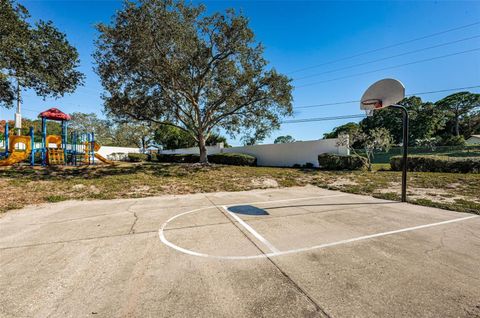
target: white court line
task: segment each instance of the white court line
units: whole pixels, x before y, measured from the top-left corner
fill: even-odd
[[[281,252],[275,247],[267,240],[257,232],[249,225],[238,216],[234,213],[228,210],[227,206],[222,206],[222,208],[238,222],[248,231],[266,246],[271,250],[269,251],[276,253]]]
[[[475,216],[471,216],[450,220],[444,221],[423,225],[406,228],[390,231],[373,234],[339,241],[331,243],[322,244],[314,246],[285,251],[283,251],[276,253],[271,253],[270,256],[277,256],[307,251],[334,246],[365,240],[384,236],[421,229],[426,228],[457,222],[463,221],[469,219],[480,217],[477,215],[473,215]]]
[[[176,250],[189,255],[210,258],[228,260],[247,260],[279,256],[303,252],[335,246],[380,237],[411,231],[432,227],[458,222],[479,217],[478,215],[471,216],[449,220],[433,223],[411,227],[395,230],[362,236],[330,243],[323,244],[302,248],[283,251],[279,251],[270,253],[246,256],[227,256],[211,255],[190,250],[176,245],[167,240],[164,234],[164,231],[169,222],[184,215],[204,210],[215,208],[215,206],[208,207],[204,207],[181,213],[170,218],[163,224],[159,230],[159,237],[161,242],[170,247]],[[254,204],[266,203],[270,203],[290,201],[304,199],[306,200],[310,198],[299,198],[297,199],[290,199],[275,201],[258,202]],[[239,204],[226,205],[225,207],[238,205],[253,204],[255,203],[237,203]],[[318,195],[317,199],[321,199],[323,197]]]

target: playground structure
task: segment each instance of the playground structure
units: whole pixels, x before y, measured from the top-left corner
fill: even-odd
[[[113,164],[113,163],[97,153],[101,146],[95,140],[93,132],[80,133],[73,131],[68,139],[68,123],[72,117],[55,108],[51,108],[39,114],[41,120],[41,141],[40,146],[36,147],[34,129],[30,127],[29,136],[10,136],[8,122],[5,126],[5,152],[0,152],[0,156],[6,158],[0,161],[0,166],[8,166],[28,160],[33,167],[38,161],[42,166],[53,165],[91,165],[95,164],[97,159],[104,163]],[[47,135],[47,120],[57,121],[61,123],[61,135]]]

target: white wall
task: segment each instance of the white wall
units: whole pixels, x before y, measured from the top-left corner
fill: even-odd
[[[106,157],[112,154],[113,153],[126,153],[124,154],[131,153],[139,153],[142,151],[138,148],[124,147],[102,146],[101,147],[98,152],[101,155],[105,157]]]
[[[308,162],[312,163],[316,167],[318,167],[318,155],[322,153],[333,153],[343,155],[348,155],[349,151],[347,147],[336,147],[337,139],[321,139],[323,140],[304,141],[282,144],[271,144],[247,146],[239,147],[223,148],[223,144],[215,146],[207,147],[208,154],[225,153],[242,153],[251,155],[256,157],[258,166],[281,166],[290,167],[296,164],[302,165]],[[159,153],[166,154],[199,154],[198,146],[194,148],[187,148],[171,150],[163,150]]]
[[[296,164],[302,165],[308,162],[312,163],[316,167],[318,167],[318,155],[322,153],[333,153],[343,155],[348,155],[349,151],[347,147],[336,147],[337,139],[321,139],[323,140],[303,141],[291,143],[258,145],[238,147],[224,148],[222,152],[230,153],[234,152],[248,154],[256,157],[258,166],[281,166],[290,167]]]

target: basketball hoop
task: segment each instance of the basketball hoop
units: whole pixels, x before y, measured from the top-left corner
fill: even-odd
[[[397,80],[393,79],[384,79],[374,83],[366,90],[361,99],[360,105],[360,109],[365,110],[367,117],[373,116],[374,111],[387,107],[396,103],[402,100],[405,96],[405,89],[402,83]]]
[[[366,90],[361,99],[360,105],[360,109],[365,111],[367,116],[369,117],[373,115],[375,110],[377,110],[388,107],[401,109],[403,113],[403,150],[402,173],[402,194],[401,199],[403,203],[407,201],[406,195],[407,189],[407,170],[408,148],[408,112],[405,107],[397,104],[399,102],[405,97],[405,88],[402,83],[394,79],[384,79],[374,83]]]
[[[362,100],[361,103],[361,109],[365,110],[367,117],[369,117],[373,116],[375,110],[383,108],[382,100],[378,99],[369,99],[365,100]]]

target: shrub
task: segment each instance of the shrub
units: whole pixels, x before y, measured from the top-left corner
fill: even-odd
[[[146,161],[148,160],[148,156],[147,154],[137,153],[128,153],[128,158],[130,162],[137,162]]]
[[[364,170],[368,168],[367,160],[363,157],[356,155],[342,156],[335,154],[331,154],[325,153],[318,156],[319,165],[320,169],[327,170]]]
[[[306,162],[303,167],[309,169],[314,168],[314,164],[310,162]]]
[[[220,153],[218,154],[209,155],[208,159],[210,163],[222,164],[231,165],[241,165],[252,166],[256,165],[256,158],[252,156],[244,154],[236,153]],[[156,159],[160,162],[175,163],[195,163],[199,162],[199,155],[195,154],[158,154]]]
[[[195,163],[199,162],[199,155],[193,154],[157,154],[157,161],[161,162],[172,163]]]
[[[209,162],[219,164],[231,165],[248,166],[256,166],[257,161],[256,157],[250,155],[238,153],[220,153],[216,154],[210,155],[208,157]]]
[[[451,157],[429,156],[409,156],[407,169],[410,171],[433,172],[469,173],[480,173],[480,158],[476,157]],[[402,168],[403,157],[399,156],[395,156],[390,159],[391,170],[400,171]]]
[[[443,146],[465,146],[466,143],[464,137],[462,136],[449,136],[442,139],[441,142]]]

